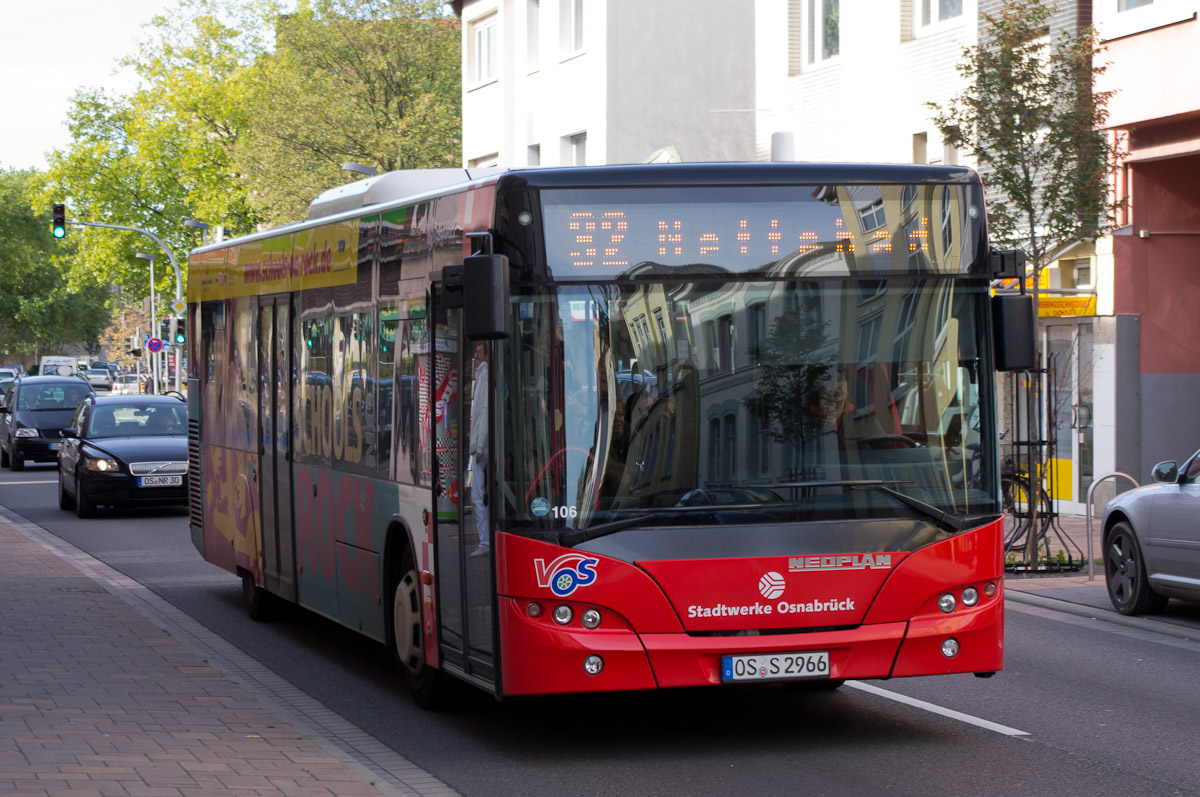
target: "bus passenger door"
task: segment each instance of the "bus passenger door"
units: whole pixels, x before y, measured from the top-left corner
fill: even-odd
[[[263,583],[268,591],[293,601],[297,599],[295,572],[294,537],[292,532],[291,453],[290,441],[291,373],[290,296],[260,297],[258,321],[259,445],[260,500],[262,524],[262,549]]]
[[[443,668],[457,670],[481,687],[495,687],[494,616],[494,585],[490,551],[480,554],[471,494],[484,485],[475,485],[471,477],[470,430],[474,345],[463,336],[461,310],[441,307],[435,292],[432,317],[433,347],[429,362],[429,406],[433,408],[433,488],[435,553],[440,656]]]

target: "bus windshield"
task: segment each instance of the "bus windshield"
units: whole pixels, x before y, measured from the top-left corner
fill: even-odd
[[[916,517],[912,506],[888,493],[893,490],[948,513],[976,516],[998,514],[993,394],[983,320],[987,297],[985,284],[945,278],[890,277],[876,280],[811,279],[634,284],[573,284],[534,289],[513,297],[515,335],[508,341],[503,369],[502,488],[507,527],[516,533],[593,528],[645,514],[664,525],[737,525],[823,519]],[[889,488],[868,490],[865,481]]]

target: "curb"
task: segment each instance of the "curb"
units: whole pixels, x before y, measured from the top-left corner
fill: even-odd
[[[1006,588],[1005,597],[1015,602],[1061,612],[1144,631],[1150,631],[1194,642],[1200,642],[1200,629],[1186,628],[1144,616],[1130,617],[1111,611],[1098,610],[1093,607],[1064,600],[1051,598]]]

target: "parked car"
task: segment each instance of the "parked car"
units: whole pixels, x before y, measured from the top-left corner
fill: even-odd
[[[142,392],[141,383],[141,378],[135,374],[123,374],[117,376],[114,381],[112,391],[113,395],[138,395]]]
[[[1111,602],[1118,612],[1128,615],[1161,612],[1170,598],[1200,602],[1200,491],[1200,454],[1199,450],[1187,460],[1181,469],[1175,461],[1160,462],[1152,471],[1153,483],[1122,493],[1110,501],[1106,507],[1102,524],[1106,583]]]
[[[5,366],[0,368],[0,378],[5,378],[12,379],[19,375],[19,371],[14,368]]]
[[[184,401],[172,396],[93,396],[83,400],[63,434],[64,444],[58,452],[59,472],[58,484],[59,506],[65,510],[74,509],[80,518],[93,517],[100,506],[187,505],[188,499],[187,409]]]
[[[88,382],[94,389],[99,390],[111,391],[113,387],[113,378],[110,372],[104,368],[91,368],[86,371],[85,377]]]
[[[15,472],[23,469],[26,459],[38,462],[55,462],[61,441],[61,430],[68,425],[76,409],[84,398],[95,393],[88,383],[74,376],[21,376],[11,382],[0,405],[0,467],[8,467]]]

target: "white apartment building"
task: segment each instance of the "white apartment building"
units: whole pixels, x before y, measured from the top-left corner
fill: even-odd
[[[976,0],[754,0],[755,43],[756,158],[770,160],[772,133],[793,133],[795,160],[959,164],[958,154],[943,144],[926,102],[944,103],[967,85],[955,68],[964,50],[978,42],[978,10]]]
[[[755,159],[755,30],[753,0],[468,0],[453,3],[463,22],[463,166],[499,165],[508,167],[628,163],[679,158],[690,162]]]

